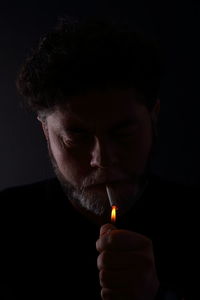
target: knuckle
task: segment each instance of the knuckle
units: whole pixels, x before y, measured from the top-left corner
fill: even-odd
[[[100,249],[100,241],[98,239],[96,242],[96,248],[98,252]]]
[[[100,271],[102,267],[102,263],[101,254],[100,254],[97,259],[97,266]]]
[[[105,287],[106,285],[106,272],[103,268],[99,273],[99,278],[101,287]]]
[[[101,252],[103,247],[103,243],[102,238],[99,238],[96,242],[96,247],[97,251]]]
[[[96,247],[97,251],[101,252],[105,250],[105,249],[109,249],[109,248],[112,243],[112,238],[113,240],[112,234],[107,234],[109,235],[105,235],[99,238],[96,242]]]
[[[116,235],[114,231],[110,233],[108,237],[108,241],[107,241],[108,243],[108,247],[113,247],[111,246],[115,245],[116,241]]]
[[[102,261],[105,267],[107,265],[109,260],[109,256],[110,256],[108,251],[103,251],[102,254]]]
[[[108,255],[107,251],[103,251],[98,257],[97,261],[97,265],[99,269],[100,270],[104,268],[106,268],[107,264],[107,259]]]
[[[111,297],[112,295],[111,290],[110,290],[106,288],[102,288],[101,291],[101,298],[104,300],[111,300],[112,298]]]

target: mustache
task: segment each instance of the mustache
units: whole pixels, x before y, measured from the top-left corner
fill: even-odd
[[[81,189],[83,189],[87,188],[91,186],[108,183],[123,181],[129,182],[131,181],[138,182],[139,178],[141,177],[136,174],[134,174],[127,176],[127,174],[124,174],[117,172],[111,174],[106,173],[102,173],[102,171],[96,173],[91,176],[84,179],[82,184]]]

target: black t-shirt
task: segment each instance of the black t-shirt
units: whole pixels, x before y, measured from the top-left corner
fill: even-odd
[[[72,299],[100,299],[100,289],[97,265],[97,253],[95,244],[99,236],[99,227],[75,210],[62,191],[60,184],[56,178],[43,181],[24,186],[8,188],[0,193],[1,250],[0,287],[0,299],[57,299],[61,300]],[[180,295],[180,299],[192,299],[190,295],[193,288],[195,272],[195,265],[197,254],[197,245],[198,241],[195,231],[195,211],[197,188],[167,181],[153,175],[149,179],[148,184],[141,197],[135,204],[133,208],[117,222],[116,227],[134,231],[144,235],[151,239],[153,243],[155,262],[159,279],[163,287]]]

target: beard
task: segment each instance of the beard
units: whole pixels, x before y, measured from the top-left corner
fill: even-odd
[[[105,185],[91,186],[101,182],[105,182],[106,179],[119,181],[111,186],[112,190],[112,195],[114,195],[115,203],[114,203],[118,208],[118,216],[123,215],[133,207],[136,201],[140,198],[148,184],[148,179],[151,172],[151,164],[154,152],[155,140],[155,134],[153,134],[153,140],[151,149],[143,173],[139,174],[134,173],[126,175],[122,173],[112,171],[112,175],[109,171],[109,177],[107,171],[99,168],[95,173],[83,180],[81,186],[74,185],[69,181],[67,180],[59,169],[58,165],[52,151],[49,139],[47,140],[49,157],[55,174],[59,181],[62,189],[67,198],[72,204],[76,208],[83,213],[101,218],[107,221],[110,217],[111,208],[106,191]],[[107,173],[107,178],[104,174]]]

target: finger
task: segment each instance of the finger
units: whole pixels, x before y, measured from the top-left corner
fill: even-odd
[[[111,288],[103,287],[101,291],[101,296],[103,300],[125,300],[144,299],[155,299],[160,284],[159,281],[147,284],[148,283],[142,283],[138,281],[137,281],[131,286],[127,287],[123,287]]]
[[[102,252],[101,252],[97,259],[97,266],[99,270],[100,270],[104,269],[109,270],[134,269],[137,273],[137,269],[143,270],[147,270],[151,268],[153,266],[154,262],[152,253],[146,252],[133,251],[119,252],[104,251]]]
[[[136,274],[138,273],[133,272],[133,270],[124,270],[116,271],[104,270],[104,269],[99,272],[99,276],[100,284],[102,288],[115,289],[133,289],[134,285],[138,287],[141,281],[141,274]],[[143,276],[148,276],[147,274],[143,274]]]
[[[135,250],[140,250],[140,249],[152,247],[152,243],[151,240],[144,236],[137,233],[126,230],[121,230],[115,229],[117,230],[112,230],[107,234],[102,235],[97,241],[96,243],[96,247],[97,251],[101,252],[105,250],[128,251]]]
[[[103,234],[107,234],[113,230],[117,228],[112,224],[108,223],[106,225],[105,223],[102,227],[101,225],[100,232],[100,236],[105,235]]]
[[[131,291],[124,289],[114,289],[102,288],[101,292],[101,296],[103,300],[131,300],[136,299],[135,295],[131,293]],[[138,296],[137,299],[139,299]]]

